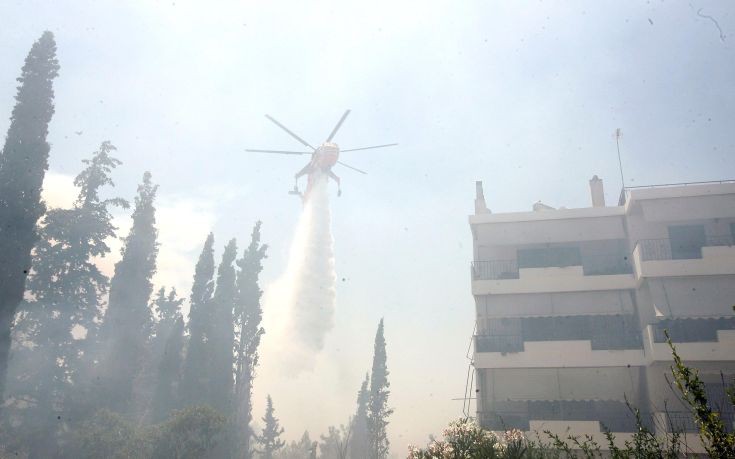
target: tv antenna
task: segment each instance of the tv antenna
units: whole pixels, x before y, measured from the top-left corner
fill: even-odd
[[[616,142],[617,152],[619,164],[619,168],[621,177],[621,181],[622,189],[625,190],[625,184],[624,179],[622,162],[621,157],[619,143],[622,136],[622,131],[619,127],[615,131],[614,135]]]

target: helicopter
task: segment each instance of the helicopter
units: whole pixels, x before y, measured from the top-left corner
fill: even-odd
[[[341,179],[331,170],[335,165],[339,164],[362,174],[368,173],[339,160],[340,152],[347,152],[389,147],[399,145],[395,143],[372,146],[340,150],[339,146],[332,141],[351,111],[348,108],[342,116],[325,141],[317,147],[311,145],[268,114],[264,116],[311,151],[268,150],[260,149],[245,149],[249,152],[289,155],[311,155],[310,161],[299,171],[295,175],[295,183],[293,189],[288,194],[299,195],[305,203],[318,177],[323,174],[335,181],[338,187],[338,196],[341,196]],[[302,193],[299,189],[298,184],[299,178],[308,175],[307,189]]]

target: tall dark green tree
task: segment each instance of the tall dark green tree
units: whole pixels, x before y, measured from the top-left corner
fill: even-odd
[[[263,418],[264,426],[260,435],[255,438],[260,447],[258,451],[262,459],[273,459],[275,453],[285,445],[285,441],[281,440],[280,436],[284,431],[274,413],[274,409],[272,399],[268,394],[267,399],[266,412]]]
[[[114,186],[109,174],[121,163],[109,154],[116,149],[108,142],[103,142],[91,159],[82,161],[87,167],[75,178],[74,183],[80,190],[73,207],[69,209],[52,209],[45,216],[40,227],[40,238],[34,252],[32,272],[28,280],[28,289],[33,298],[19,317],[18,327],[26,344],[23,358],[33,362],[33,366],[13,376],[24,382],[18,386],[24,399],[35,401],[28,409],[26,419],[43,427],[36,430],[39,437],[30,442],[32,456],[44,457],[49,451],[40,449],[49,445],[58,424],[49,414],[55,411],[69,413],[73,408],[67,405],[71,389],[86,379],[81,359],[87,349],[82,338],[95,335],[104,295],[108,292],[109,279],[99,270],[92,258],[106,256],[110,251],[106,241],[116,235],[109,209],[111,205],[127,207],[127,202],[119,198],[101,199],[99,193],[104,186]]]
[[[388,407],[389,387],[387,361],[386,344],[384,337],[384,322],[381,318],[375,337],[374,352],[370,382],[370,394],[367,413],[369,440],[370,459],[386,459],[389,451],[389,442],[387,434],[388,417],[392,414],[393,410]]]
[[[104,377],[104,403],[117,410],[127,411],[132,404],[134,380],[140,373],[148,347],[153,325],[149,302],[153,288],[151,280],[156,271],[156,261],[158,249],[154,202],[157,188],[151,181],[151,173],[145,172],[135,200],[135,207],[132,217],[133,223],[129,234],[125,239],[121,259],[115,266],[115,271],[111,283],[108,308],[105,315],[103,329],[103,340],[108,352],[104,359],[100,362]]]
[[[173,328],[169,332],[158,368],[157,380],[152,403],[152,422],[159,422],[165,420],[173,410],[180,406],[179,387],[185,340],[184,332],[185,326],[180,313],[174,322]]]
[[[370,400],[369,381],[369,376],[367,373],[363,382],[357,396],[357,409],[355,415],[352,420],[351,431],[349,442],[350,459],[367,459],[369,455],[368,410],[368,405]]]
[[[239,269],[237,276],[237,295],[235,305],[235,352],[236,356],[235,365],[235,400],[236,406],[235,425],[238,430],[233,437],[236,443],[234,450],[239,451],[242,458],[250,458],[250,442],[253,435],[250,426],[252,419],[252,396],[253,382],[258,361],[258,348],[264,330],[261,325],[262,319],[262,309],[260,301],[262,294],[259,284],[259,276],[263,268],[262,263],[266,257],[267,245],[260,243],[261,236],[260,232],[261,222],[257,222],[252,231],[250,244],[245,250],[242,258],[236,262]]]
[[[209,374],[208,369],[207,341],[211,331],[211,306],[214,287],[213,279],[215,266],[214,257],[214,235],[210,232],[207,237],[195,268],[190,300],[189,320],[187,325],[189,330],[189,337],[181,384],[181,395],[184,405],[196,405],[204,402],[207,391]]]
[[[236,273],[233,264],[237,256],[237,250],[236,239],[231,239],[225,247],[218,270],[216,287],[212,302],[212,326],[213,332],[208,340],[210,369],[209,400],[210,405],[225,415],[229,415],[231,410],[233,397],[233,379],[234,333],[233,312],[236,293]]]
[[[0,401],[4,391],[11,338],[11,329],[17,308],[23,299],[26,278],[31,266],[31,252],[38,239],[36,223],[46,210],[41,200],[41,188],[48,165],[49,145],[47,141],[48,125],[54,112],[53,80],[58,74],[59,66],[56,57],[56,44],[52,33],[46,31],[33,45],[24,63],[15,98],[16,104],[12,112],[4,146],[0,158]]]

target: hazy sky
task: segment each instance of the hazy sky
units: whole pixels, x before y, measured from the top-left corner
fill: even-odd
[[[264,355],[256,390],[258,419],[269,392],[290,440],[309,428],[312,438],[351,415],[362,376],[370,368],[374,331],[380,316],[385,318],[394,415],[389,429],[395,453],[403,457],[407,442],[423,443],[429,433],[438,433],[450,418],[461,416],[461,402],[450,400],[463,395],[467,366],[465,354],[475,318],[468,274],[473,247],[466,216],[473,211],[474,180],[484,180],[488,205],[494,212],[526,210],[539,199],[552,206],[589,206],[588,180],[594,173],[605,179],[608,203],[616,201],[621,187],[612,131],[623,128],[622,153],[627,185],[734,178],[735,166],[735,58],[735,4],[726,1],[648,2],[296,1],[290,2],[0,1],[0,15],[0,131],[6,131],[20,68],[31,44],[46,28],[56,34],[61,71],[56,83],[56,114],[50,127],[51,155],[46,197],[54,204],[69,202],[71,178],[103,139],[113,141],[124,164],[115,173],[118,194],[131,199],[144,170],[150,170],[160,187],[158,205],[161,246],[157,284],[174,285],[187,295],[195,261],[207,232],[213,229],[219,251],[233,235],[245,246],[253,221],[263,220],[263,238],[271,247],[262,278],[265,288],[282,274],[301,202],[286,193],[302,159],[244,153],[245,148],[296,148],[300,146],[262,116],[269,113],[314,144],[322,141],[347,107],[354,111],[335,139],[344,148],[399,141],[397,148],[343,154],[343,160],[370,173],[366,177],[344,168],[334,169],[343,179],[342,198],[333,189],[332,218],[338,280],[336,324],[313,372],[293,378],[277,373]],[[129,224],[126,216],[119,221],[124,236]]]

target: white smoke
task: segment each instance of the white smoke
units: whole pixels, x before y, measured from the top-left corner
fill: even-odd
[[[263,344],[271,359],[276,358],[282,370],[293,373],[312,368],[317,354],[323,349],[326,334],[333,327],[336,295],[336,275],[334,265],[333,241],[331,233],[329,200],[326,174],[313,177],[313,186],[306,201],[294,235],[286,270],[280,278],[266,289],[264,300],[264,324],[266,331]]]

